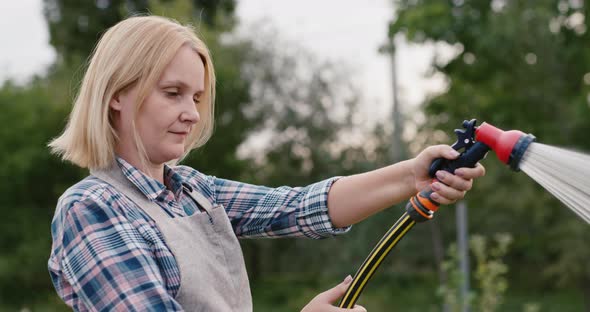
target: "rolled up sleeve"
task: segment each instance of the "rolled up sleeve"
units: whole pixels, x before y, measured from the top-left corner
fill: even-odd
[[[321,238],[328,237],[345,233],[349,231],[351,226],[340,228],[334,227],[328,213],[328,193],[333,183],[339,179],[339,177],[334,177],[308,186],[309,190],[305,194],[302,199],[301,208],[297,214],[297,221],[305,235],[312,238]]]

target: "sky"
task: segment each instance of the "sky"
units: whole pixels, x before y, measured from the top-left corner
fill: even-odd
[[[300,43],[314,53],[321,59],[342,64],[353,70],[359,80],[367,108],[365,110],[368,119],[390,118],[392,103],[392,74],[390,57],[378,52],[379,47],[386,42],[388,24],[394,17],[394,9],[390,0],[238,0],[237,14],[244,28],[251,24],[263,20],[271,21],[283,38]],[[396,38],[397,56],[398,97],[405,112],[411,113],[424,99],[428,93],[441,90],[444,86],[444,80],[440,77],[424,78],[436,49],[444,60],[452,55],[452,49],[443,45],[421,45],[409,44],[402,38]]]
[[[392,91],[390,58],[378,52],[379,47],[386,41],[387,25],[395,15],[390,0],[238,0],[236,14],[240,22],[239,31],[246,31],[258,23],[266,22],[276,29],[281,39],[295,42],[316,55],[319,59],[342,65],[351,70],[357,80],[366,103],[365,113],[369,119],[387,118],[391,111]],[[55,58],[55,52],[49,44],[49,36],[42,12],[42,0],[21,0],[17,1],[0,1],[0,81],[10,78],[19,82],[26,82],[33,74],[42,73]],[[433,46],[410,45],[401,38],[396,38],[397,54],[397,67],[399,98],[406,112],[410,112],[422,101],[427,93],[441,89],[444,84],[441,78],[425,78],[424,74],[428,69],[434,50]],[[445,51],[444,47],[437,47],[438,51]]]
[[[36,73],[42,73],[45,68],[52,63],[55,58],[55,52],[49,44],[49,35],[42,12],[41,0],[20,0],[18,1],[0,1],[0,81],[11,78],[17,81],[24,82],[27,78]]]

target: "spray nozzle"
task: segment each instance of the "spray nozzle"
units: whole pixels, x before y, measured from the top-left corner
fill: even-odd
[[[504,131],[484,122],[476,130],[476,141],[486,144],[490,149],[494,150],[499,160],[506,164],[508,164],[512,170],[519,171],[519,164],[525,152],[531,143],[535,141],[535,137],[531,134],[525,134],[524,132],[517,130]]]
[[[454,131],[457,136],[457,141],[451,146],[456,150],[461,152],[458,158],[451,160],[441,158],[434,160],[429,169],[430,176],[434,178],[437,171],[442,170],[454,173],[457,168],[464,167],[475,167],[477,163],[485,157],[490,149],[495,151],[499,159],[510,166],[514,171],[519,171],[519,162],[532,141],[533,142],[535,137],[517,130],[503,131],[484,122],[480,127],[476,126],[477,121],[473,119],[462,123],[463,129],[457,129]],[[417,222],[422,222],[431,219],[438,208],[439,204],[431,199],[433,191],[429,186],[422,190],[416,196],[412,197],[406,206],[406,209],[411,219]]]
[[[435,160],[431,165],[429,172],[431,178],[435,176],[436,171],[443,170],[454,173],[454,170],[460,167],[473,167],[479,161],[484,158],[490,149],[495,152],[500,161],[509,165],[512,170],[519,171],[519,164],[525,152],[529,146],[536,138],[531,134],[526,134],[517,130],[504,131],[484,122],[480,126],[476,126],[477,120],[473,119],[469,121],[465,120],[462,125],[464,129],[455,129],[454,131],[457,136],[457,140],[452,146],[456,151],[464,150],[456,160],[449,160],[441,158]]]

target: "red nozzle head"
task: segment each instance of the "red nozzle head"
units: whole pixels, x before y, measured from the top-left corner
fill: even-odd
[[[528,134],[529,135],[517,130],[504,131],[484,122],[476,130],[476,140],[485,144],[494,150],[499,160],[506,164],[510,165],[513,170],[518,171],[518,165],[524,153],[528,147],[535,139],[534,135]]]

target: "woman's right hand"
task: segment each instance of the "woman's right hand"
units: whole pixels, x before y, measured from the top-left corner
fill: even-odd
[[[339,308],[332,305],[338,299],[343,296],[347,289],[349,284],[352,282],[352,278],[350,275],[345,278],[345,280],[338,285],[326,291],[319,294],[315,297],[305,306],[301,312],[366,312],[366,309],[364,307],[357,305],[352,309]]]

